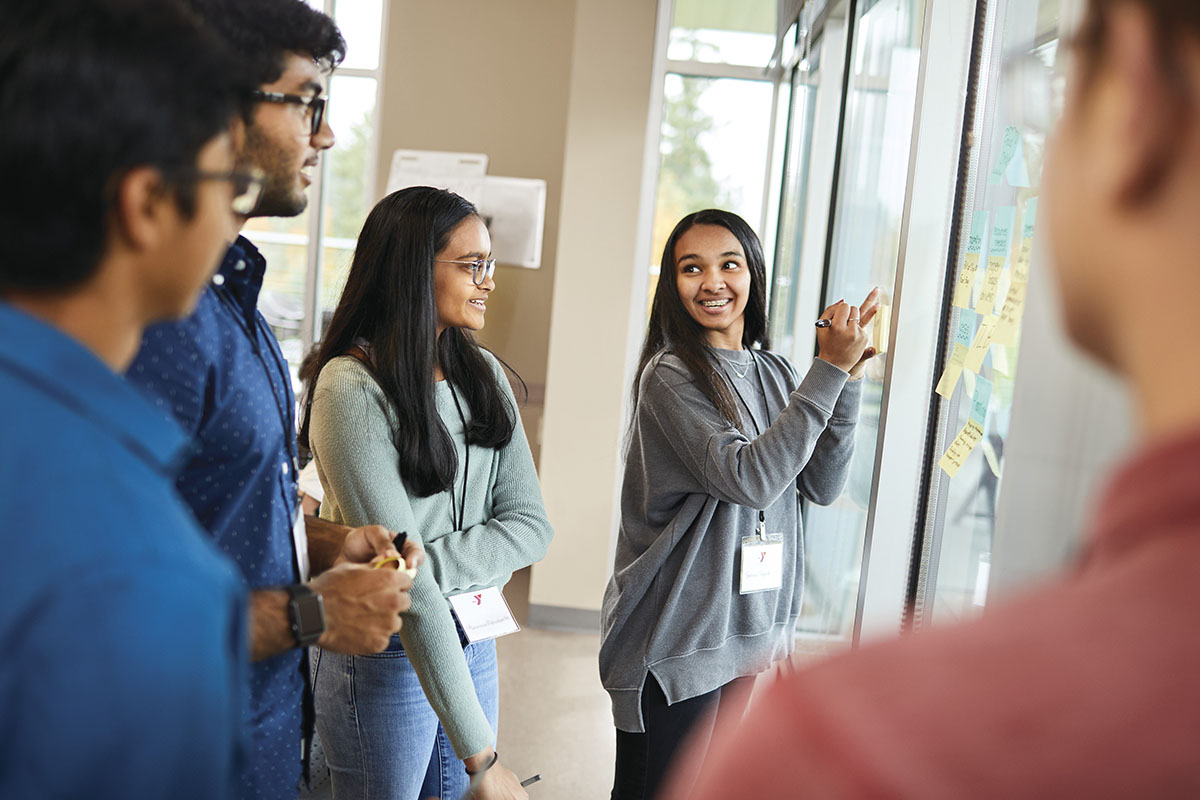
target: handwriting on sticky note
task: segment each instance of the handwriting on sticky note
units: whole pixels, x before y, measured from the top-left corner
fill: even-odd
[[[965,360],[964,367],[972,372],[977,373],[982,369],[982,364],[992,340],[993,333],[997,323],[997,318],[988,314],[980,324],[974,340]]]
[[[969,416],[982,425],[985,421],[993,389],[993,382],[981,376],[976,376],[975,385],[972,392],[972,402]]]
[[[1016,332],[1022,318],[1024,309],[1027,289],[1027,283],[1014,281],[1010,288],[993,335],[993,343],[1006,346],[1015,344]]]
[[[1010,164],[1017,152],[1021,140],[1019,128],[1010,125],[1005,129],[1000,151],[988,179],[989,185],[996,185],[1000,184]]]
[[[936,387],[936,393],[948,399],[952,394],[961,374],[968,351],[967,347],[960,343],[956,342],[945,369]]]
[[[969,308],[971,296],[979,266],[988,237],[989,211],[983,210],[974,213],[967,241],[967,247],[962,268],[955,286],[952,304],[960,308]]]
[[[939,467],[952,478],[956,476],[968,457],[983,437],[983,429],[982,424],[973,419],[968,419],[939,461]]]

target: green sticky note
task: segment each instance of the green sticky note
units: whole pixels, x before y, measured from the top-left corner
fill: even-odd
[[[982,256],[988,235],[989,211],[985,209],[973,213],[972,222],[968,238],[967,253],[979,254]]]
[[[978,316],[975,312],[969,309],[960,309],[955,334],[955,341],[968,348],[971,346],[973,334]]]
[[[1015,221],[1015,207],[1008,206],[997,209],[991,233],[989,257],[1001,257],[1007,260],[1010,244],[1012,231]]]
[[[974,395],[972,399],[970,417],[982,426],[985,420],[992,393],[993,385],[991,381],[979,375],[975,381]]]
[[[998,185],[1003,181],[1005,174],[1017,151],[1021,141],[1020,132],[1016,126],[1008,126],[1004,132],[1000,152],[988,179],[988,185]]]
[[[1033,238],[1038,204],[1038,199],[1036,196],[1029,199],[1026,204],[1024,215],[1023,233],[1022,238],[1027,239]]]

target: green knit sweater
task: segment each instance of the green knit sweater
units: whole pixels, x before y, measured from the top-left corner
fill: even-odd
[[[424,548],[428,557],[411,590],[412,608],[404,614],[400,635],[407,655],[458,756],[463,759],[495,744],[495,737],[476,696],[446,596],[473,589],[504,585],[515,571],[543,558],[552,536],[530,450],[519,418],[509,445],[499,449],[471,446],[463,530],[457,530],[457,510],[462,494],[465,445],[463,427],[446,380],[438,383],[435,392],[438,411],[456,446],[458,462],[453,505],[448,491],[422,498],[409,493],[399,472],[393,432],[398,422],[384,394],[367,369],[353,357],[331,359],[317,379],[311,417],[310,442],[325,495],[320,514],[330,521],[352,526],[375,524],[406,533]],[[516,403],[498,360],[485,352],[515,412]],[[460,392],[458,397],[469,422],[471,413]]]

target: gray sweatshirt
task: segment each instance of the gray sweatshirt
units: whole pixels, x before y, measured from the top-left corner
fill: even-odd
[[[789,652],[803,592],[803,547],[796,491],[816,503],[829,504],[839,497],[848,475],[862,384],[848,381],[848,373],[817,359],[802,382],[790,361],[772,352],[716,350],[713,360],[749,406],[761,435],[757,435],[740,399],[733,395],[743,416],[742,431],[728,424],[694,382],[683,362],[670,353],[659,354],[643,370],[626,459],[621,502],[622,513],[613,575],[605,591],[599,664],[603,684],[610,695],[617,729],[642,733],[641,693],[648,671],[658,680],[670,704],[704,694],[740,677],[756,674]],[[739,595],[740,553],[743,538],[755,534],[760,509],[765,511],[767,533],[784,535],[783,583],[779,590]]]

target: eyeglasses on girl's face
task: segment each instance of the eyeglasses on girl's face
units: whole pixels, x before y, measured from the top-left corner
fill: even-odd
[[[481,286],[484,282],[493,277],[496,265],[496,259],[461,260],[454,260],[434,259],[438,263],[451,263],[458,264],[470,267],[472,272],[472,281],[477,286]]]

